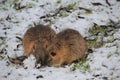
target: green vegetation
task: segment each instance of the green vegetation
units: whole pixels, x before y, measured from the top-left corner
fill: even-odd
[[[66,9],[69,10],[74,9],[75,5],[76,7],[76,3],[77,2],[73,3],[67,6]]]
[[[49,21],[48,26],[51,27],[52,23],[50,22]]]
[[[1,55],[0,56],[0,60],[4,59],[6,57]]]
[[[60,4],[61,2],[61,0],[57,0],[57,2],[55,3]]]
[[[93,12],[90,10],[86,10],[85,14],[86,13],[87,14],[91,14]]]
[[[76,68],[80,68],[84,71],[86,71],[90,69],[90,67],[88,63],[88,60],[90,59],[82,59],[84,60],[80,60],[77,64],[76,62],[73,67],[76,69]]]
[[[105,33],[105,29],[100,26],[96,24],[95,23],[93,27],[89,29],[89,33],[93,35],[96,35],[100,33],[104,34]]]
[[[91,40],[87,40],[88,49],[89,48],[98,48],[102,46],[102,40],[101,42],[98,36],[96,37],[95,38]]]
[[[76,1],[75,3],[69,4],[68,6],[61,8],[60,9],[57,13],[58,14],[60,15],[58,16],[64,17],[68,16],[68,12],[71,10],[73,10],[76,5]]]
[[[4,19],[2,18],[0,18],[0,22],[4,21]]]
[[[0,46],[4,44],[5,44],[6,37],[0,37],[1,43],[0,41]]]
[[[65,10],[61,10],[59,13],[59,16],[65,17],[69,15],[68,14]]]
[[[30,2],[25,6],[29,8],[30,8],[36,5],[32,2]]]
[[[38,2],[38,0],[34,0],[27,3],[25,4],[27,5],[21,5],[21,0],[14,0],[13,2],[13,6],[16,10],[20,10],[26,8],[31,8],[36,5],[34,3],[33,1]]]
[[[32,1],[39,2],[39,0],[38,0],[34,0]]]
[[[115,52],[115,53],[118,57],[120,55],[120,51],[118,47]]]
[[[113,33],[114,35],[115,29],[116,31],[118,27],[119,28],[118,26],[106,25],[108,26],[104,25],[100,25],[94,24],[93,27],[88,30],[88,31],[90,34],[90,35],[88,39],[86,39],[88,47],[89,48],[98,48],[102,46],[106,43],[112,43],[115,39]]]
[[[110,58],[112,55],[110,52],[107,56],[107,58]]]

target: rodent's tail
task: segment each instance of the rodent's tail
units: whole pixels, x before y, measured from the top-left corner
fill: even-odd
[[[12,58],[8,56],[8,58],[11,63],[18,64],[22,65],[24,60],[27,58],[26,56],[22,56],[14,58]]]

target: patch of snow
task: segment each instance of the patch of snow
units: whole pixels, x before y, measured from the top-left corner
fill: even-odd
[[[21,45],[18,49],[17,45],[22,43],[21,41],[16,38],[16,36],[22,38],[26,30],[31,26],[28,25],[33,25],[33,22],[37,22],[43,24],[48,24],[42,19],[40,19],[40,17],[48,14],[53,14],[61,7],[65,7],[76,2],[77,3],[75,7],[67,16],[63,17],[56,16],[56,18],[50,18],[54,21],[53,22],[51,26],[57,33],[67,28],[71,28],[77,30],[85,37],[89,35],[88,31],[93,25],[95,23],[99,25],[105,25],[109,23],[111,18],[112,21],[119,22],[120,20],[120,3],[115,0],[108,0],[111,5],[110,7],[108,4],[104,1],[106,0],[19,0],[20,4],[20,6],[27,6],[27,7],[20,10],[16,10],[13,3],[15,0],[5,0],[5,4],[3,0],[1,1],[0,2],[0,37],[5,37],[7,39],[3,40],[0,38],[0,52],[4,47],[7,51],[7,54],[0,54],[0,80],[120,80],[120,49],[119,51],[120,45],[120,29],[119,29],[113,34],[114,38],[119,40],[117,40],[111,43],[108,43],[102,47],[94,50],[94,52],[89,55],[90,60],[89,61],[90,69],[84,72],[81,71],[81,68],[76,69],[75,71],[71,71],[71,66],[66,66],[65,68],[61,67],[58,68],[54,67],[48,67],[37,69],[33,66],[35,66],[35,60],[33,56],[31,56],[27,59],[24,62],[24,67],[19,65],[9,64],[8,62],[7,55],[12,57],[19,56],[23,54],[23,49]],[[82,8],[88,9],[92,11],[91,13],[87,13],[83,10],[79,9],[79,7],[84,7]],[[92,5],[92,3],[100,3],[103,5],[96,6]],[[57,1],[61,1],[58,5]],[[84,18],[80,18],[77,16],[80,16]]]

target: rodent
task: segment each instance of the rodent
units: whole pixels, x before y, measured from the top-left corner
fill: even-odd
[[[48,60],[48,65],[51,66],[57,66],[55,67],[63,66],[63,65],[72,63],[74,61],[84,58],[86,54],[87,48],[86,42],[82,36],[78,31],[71,29],[68,29],[64,30],[57,34],[57,36],[58,40],[56,46],[57,47],[51,54],[50,52],[50,56]]]
[[[54,47],[56,43],[57,40],[55,39],[57,38],[56,33],[54,30],[47,26],[39,24],[40,25],[37,25],[34,27],[29,28],[25,33],[22,40],[23,47],[24,51],[24,55],[19,57],[13,60],[17,60],[16,62],[18,63],[22,63],[22,61],[26,58],[31,54],[32,54],[34,55],[36,59],[36,63],[41,63],[42,66],[46,65],[48,56],[49,52],[50,54],[54,49],[56,47]],[[8,59],[11,60],[12,63],[12,59]],[[15,61],[13,61],[14,64]]]

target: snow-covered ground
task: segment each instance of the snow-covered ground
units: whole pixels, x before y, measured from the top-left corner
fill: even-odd
[[[19,56],[23,54],[23,49],[21,45],[20,46],[21,42],[18,38],[19,37],[23,38],[22,37],[26,30],[34,23],[38,23],[50,25],[57,33],[65,29],[66,28],[70,28],[78,30],[84,37],[87,37],[91,35],[88,31],[94,24],[95,23],[99,25],[109,25],[111,21],[118,23],[116,26],[120,25],[120,0],[118,3],[117,0],[0,0],[0,80],[120,80],[120,29],[119,27],[113,31],[113,35],[112,36],[104,37],[104,40],[114,40],[111,42],[109,41],[99,48],[97,48],[93,49],[93,53],[90,53],[88,56],[89,60],[85,64],[89,65],[89,69],[85,70],[80,66],[74,70],[73,65],[74,67],[74,63],[70,65],[65,66],[64,68],[62,67],[57,68],[53,67],[48,67],[37,69],[34,66],[35,61],[33,56],[32,55],[27,59],[24,62],[24,66],[17,65],[9,63],[8,60],[7,55],[12,57]]]

